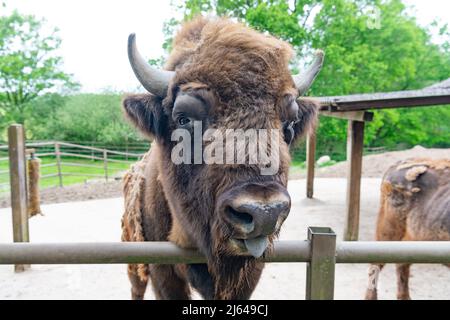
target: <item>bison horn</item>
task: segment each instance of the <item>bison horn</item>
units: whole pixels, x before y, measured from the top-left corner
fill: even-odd
[[[144,88],[151,93],[157,96],[161,97],[165,97],[167,93],[168,86],[170,81],[174,76],[175,72],[171,71],[160,70],[152,67],[148,64],[140,54],[137,49],[136,42],[136,37],[134,33],[129,35],[128,42],[128,57],[132,68],[137,78]]]
[[[293,79],[296,86],[301,97],[309,90],[315,79],[319,73],[322,67],[325,53],[321,50],[317,50],[315,54],[314,60],[308,68],[302,73],[298,75],[293,76]]]

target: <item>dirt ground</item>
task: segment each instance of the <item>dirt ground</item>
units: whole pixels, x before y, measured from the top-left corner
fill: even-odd
[[[51,265],[42,266],[36,265],[25,273],[15,274],[12,266],[0,266],[0,299],[129,299],[129,286],[125,265],[75,265],[71,266]],[[123,209],[123,198],[43,205],[44,216],[37,216],[30,220],[31,242],[85,242],[120,241],[120,220]],[[346,183],[345,179],[325,179],[321,178],[316,181],[315,200],[305,200],[305,180],[289,181],[289,189],[293,202],[292,210],[281,231],[281,240],[293,240],[306,239],[307,226],[331,226],[341,240],[345,216],[345,197]],[[283,264],[267,264],[261,280],[252,297],[254,299],[305,299],[306,264],[286,263]],[[450,269],[440,265],[412,265],[411,293],[412,299],[450,299]],[[367,280],[367,265],[338,265],[336,270],[335,299],[363,299]],[[364,241],[373,240],[378,204],[380,179],[362,179],[362,201],[360,239]],[[395,299],[395,267],[389,264],[380,275],[379,288],[380,299]],[[12,242],[10,209],[0,209],[0,243]],[[154,299],[153,293],[149,289],[145,298]]]
[[[93,181],[83,184],[68,186],[62,188],[56,187],[41,190],[41,203],[43,204],[104,199],[114,198],[122,196],[122,185],[121,181],[114,180],[107,183],[103,181]],[[398,161],[415,157],[446,158],[450,158],[450,149],[427,149],[420,146],[417,146],[411,149],[403,151],[397,151],[380,154],[365,156],[363,159],[363,177],[368,178],[381,178],[386,170],[392,165]],[[321,178],[345,178],[347,174],[347,163],[344,161],[328,167],[316,169],[316,177]],[[0,208],[8,208],[10,204],[9,194],[0,195]],[[305,179],[305,172],[295,172],[290,175],[290,180]]]
[[[66,186],[62,188],[56,187],[41,190],[41,203],[44,204],[68,202],[113,198],[122,196],[122,185],[120,181],[112,181],[107,183],[102,181],[100,182],[90,182],[85,184]],[[450,158],[450,149],[427,149],[420,146],[417,146],[411,149],[403,151],[390,152],[381,154],[364,156],[363,161],[363,177],[372,178],[381,178],[385,171],[392,165],[401,160],[416,157],[445,158]],[[346,162],[341,162],[329,167],[321,168],[316,170],[316,177],[331,178],[346,178],[347,168]],[[9,195],[0,196],[0,208],[6,208],[10,206],[10,202]],[[291,180],[306,178],[304,172],[296,172],[290,175]]]
[[[32,218],[30,222],[31,242],[85,242],[120,241],[120,221],[123,210],[123,201],[121,197],[121,183],[116,181],[111,183],[100,182],[59,188],[47,189],[42,192],[43,211],[45,215]],[[102,265],[58,266],[33,266],[31,270],[21,274],[14,274],[12,266],[0,266],[0,299],[129,299],[129,285],[126,273],[126,267],[122,265]],[[305,180],[294,180],[300,175],[292,175],[289,184],[289,191],[292,197],[292,209],[281,233],[281,240],[293,240],[306,239],[307,226],[331,226],[341,240],[345,217],[345,203],[346,181],[346,163],[340,163],[333,166],[317,170],[317,177],[335,177],[331,178],[318,178],[315,182],[315,200],[305,199]],[[360,241],[373,240],[379,200],[380,177],[389,166],[400,160],[412,157],[433,157],[437,158],[450,157],[450,149],[427,149],[416,147],[411,150],[366,156],[363,161],[363,170],[361,208]],[[284,264],[268,264],[252,299],[305,299],[306,264],[286,263]],[[412,276],[410,282],[412,299],[450,299],[450,269],[439,265],[414,265],[411,270]],[[363,299],[367,280],[367,265],[337,265],[336,274],[335,299]],[[379,299],[395,299],[395,266],[389,264],[381,274],[379,284]],[[0,209],[0,243],[8,243],[12,241],[11,213],[9,208]],[[8,201],[0,199],[0,207],[8,207]],[[145,298],[153,300],[153,293],[149,289]]]
[[[60,203],[66,202],[85,201],[99,199],[103,199],[114,198],[122,196],[122,182],[114,180],[109,182],[91,182],[87,183],[61,187],[53,187],[44,189],[40,191],[41,204]],[[0,196],[0,208],[6,208],[10,206],[9,194],[7,195]]]

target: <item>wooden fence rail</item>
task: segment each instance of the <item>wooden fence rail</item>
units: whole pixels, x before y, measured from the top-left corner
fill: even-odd
[[[40,178],[45,179],[58,177],[58,185],[62,187],[64,184],[64,177],[75,176],[97,178],[102,178],[108,181],[111,177],[111,168],[108,163],[125,164],[130,164],[134,161],[140,159],[144,153],[126,152],[84,145],[61,141],[35,141],[26,143],[26,148],[34,148],[34,157],[55,157],[55,163],[51,163],[41,164],[40,168],[46,168],[57,167],[57,174],[42,174]],[[96,169],[101,170],[101,174],[86,173],[78,172],[64,172],[64,167],[74,167]],[[83,159],[102,162],[102,164],[93,164],[77,163],[69,160],[66,158],[79,159]],[[0,150],[8,151],[8,145],[0,145]],[[0,171],[0,175],[9,174],[9,170]],[[10,157],[1,157],[0,161],[8,161]],[[9,183],[4,183],[5,187]],[[142,144],[142,148],[145,146]]]

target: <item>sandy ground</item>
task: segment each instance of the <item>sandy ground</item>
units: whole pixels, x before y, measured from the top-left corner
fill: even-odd
[[[114,180],[109,182],[99,181],[90,181],[84,184],[79,184],[68,186],[47,188],[40,191],[40,198],[42,204],[70,202],[113,198],[122,196],[122,185],[121,181]],[[446,158],[450,158],[450,149],[427,149],[420,146],[417,146],[412,149],[365,156],[363,158],[363,169],[362,176],[368,178],[381,178],[389,167],[399,161],[414,157]],[[316,169],[316,177],[327,178],[346,178],[347,172],[347,163],[344,161],[328,167]],[[290,172],[290,180],[303,179],[307,176],[305,170],[299,171],[295,169]],[[0,194],[0,208],[6,208],[10,206],[10,199],[9,194]]]
[[[129,299],[129,287],[125,265],[63,266],[32,266],[32,270],[19,274],[14,274],[12,266],[0,266],[0,299]],[[46,205],[42,207],[46,216],[32,218],[30,222],[31,242],[69,242],[120,241],[120,221],[123,203],[120,198]],[[283,228],[281,235],[281,240],[293,240],[306,239],[307,226],[328,226],[333,228],[341,240],[344,220],[345,196],[346,184],[344,179],[317,179],[316,184],[316,200],[305,200],[305,180],[290,181],[289,188],[293,201],[293,205],[290,215]],[[285,264],[267,264],[261,280],[253,295],[252,299],[304,299],[306,264],[287,263]],[[450,270],[440,265],[416,265],[412,266],[411,293],[413,299],[450,299]],[[337,265],[335,299],[363,299],[367,278],[367,265]],[[380,179],[363,179],[362,183],[361,240],[369,240],[373,238],[379,192]],[[395,267],[390,265],[381,273],[379,285],[379,295],[381,299],[395,299]],[[11,232],[10,209],[0,209],[0,242],[10,242],[12,238]],[[145,298],[153,300],[153,293],[149,289]]]
[[[53,187],[42,189],[40,191],[40,196],[41,204],[46,204],[70,202],[82,201],[100,199],[105,199],[121,197],[123,193],[122,190],[122,180],[113,180],[108,182],[102,181],[91,181],[87,183],[71,185],[62,187]],[[8,192],[7,194],[0,194],[0,208],[5,208],[10,207],[10,196]]]

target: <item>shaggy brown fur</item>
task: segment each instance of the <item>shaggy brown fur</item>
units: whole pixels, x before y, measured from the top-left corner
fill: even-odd
[[[28,215],[31,217],[42,213],[40,205],[39,179],[40,177],[40,167],[41,159],[29,159],[28,162]]]
[[[391,167],[386,173],[383,179],[381,189],[381,202],[377,225],[376,240],[381,241],[450,241],[450,159],[435,160],[431,159],[411,159],[399,163]],[[398,299],[410,299],[408,283],[410,265],[397,265]],[[376,283],[379,273],[384,265],[380,264],[371,266],[369,273],[369,287],[366,294],[366,299],[377,299],[377,292]]]
[[[127,116],[142,132],[155,141],[150,152],[125,178],[125,195],[126,211],[123,221],[124,241],[171,241],[181,247],[196,248],[207,257],[207,264],[194,265],[129,267],[133,299],[143,299],[149,274],[156,297],[160,299],[190,299],[189,285],[195,288],[207,299],[246,299],[250,297],[261,275],[263,264],[254,258],[239,255],[227,244],[232,234],[230,227],[222,220],[219,204],[230,191],[249,183],[265,186],[265,192],[273,192],[277,188],[286,188],[290,159],[288,142],[280,145],[280,165],[278,173],[272,176],[263,176],[256,165],[174,165],[171,161],[171,151],[175,144],[170,139],[172,131],[178,127],[172,117],[175,101],[180,94],[194,96],[208,106],[204,122],[205,126],[221,130],[228,129],[284,129],[284,123],[293,121],[286,107],[297,100],[298,110],[291,140],[297,140],[312,126],[316,118],[317,106],[315,102],[298,98],[288,66],[292,51],[289,45],[270,36],[263,35],[242,25],[226,19],[209,20],[200,18],[184,25],[175,39],[173,51],[167,64],[167,69],[177,71],[169,87],[167,97],[161,99],[150,94],[129,96],[124,101],[124,108]],[[262,198],[268,195],[255,192],[253,196]],[[270,242],[278,235],[272,234]]]
[[[142,159],[142,160],[132,166],[130,170],[126,173],[123,179],[124,185],[124,190],[125,209],[122,221],[122,241],[131,242],[140,242],[145,241],[142,225],[143,214],[141,208],[141,203],[143,199],[143,195],[142,192],[145,181],[144,170],[146,162],[149,157],[149,152]],[[143,281],[148,281],[148,269],[146,265],[142,264],[136,265],[128,265],[128,272],[138,276]]]

